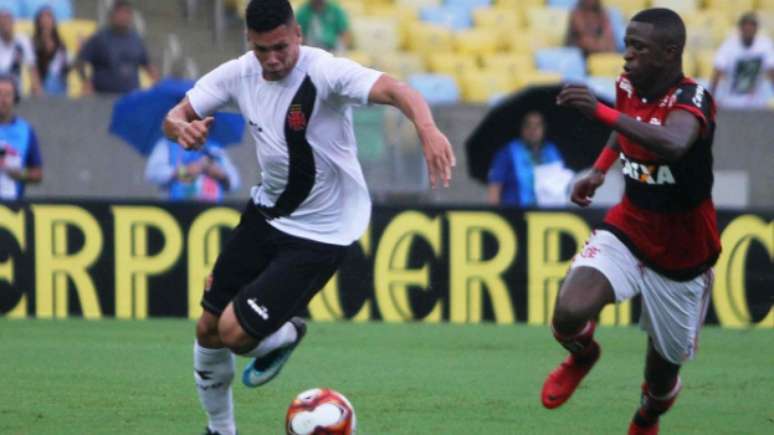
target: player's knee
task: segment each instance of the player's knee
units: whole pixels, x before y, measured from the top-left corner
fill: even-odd
[[[206,312],[198,319],[196,326],[196,336],[199,343],[208,347],[214,348],[221,347],[218,332],[218,318],[211,314]]]
[[[553,321],[554,328],[559,332],[566,333],[571,333],[578,329],[579,325],[585,324],[589,319],[586,310],[582,307],[572,305],[558,302],[555,309]]]

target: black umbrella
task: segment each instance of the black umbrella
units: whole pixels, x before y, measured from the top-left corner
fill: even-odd
[[[609,137],[611,129],[596,121],[588,119],[577,110],[556,106],[556,98],[562,89],[561,85],[532,87],[505,99],[491,110],[484,118],[466,142],[468,169],[470,176],[486,184],[491,160],[500,148],[515,138],[520,137],[522,119],[527,112],[536,111],[542,113],[546,121],[546,138],[557,145],[568,168],[579,171],[592,165]],[[611,104],[598,96],[602,103]]]

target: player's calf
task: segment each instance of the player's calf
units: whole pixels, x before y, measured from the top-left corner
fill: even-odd
[[[630,423],[628,435],[653,435],[658,434],[659,418],[672,407],[682,387],[681,379],[677,377],[673,388],[666,395],[658,396],[651,393],[646,382],[642,384],[641,404]]]

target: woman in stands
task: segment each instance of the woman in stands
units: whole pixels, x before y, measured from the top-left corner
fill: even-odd
[[[67,77],[70,67],[70,60],[57,28],[57,22],[50,7],[43,7],[35,14],[33,44],[36,57],[36,68],[41,79],[43,89],[46,94],[53,95],[65,95],[67,91]]]
[[[576,6],[571,12],[567,34],[566,45],[571,46],[575,46],[581,49],[586,57],[591,53],[606,52],[615,52],[615,41],[610,20],[607,13],[600,0],[579,0]]]

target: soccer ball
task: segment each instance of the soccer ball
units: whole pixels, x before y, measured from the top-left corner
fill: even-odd
[[[324,388],[318,388],[305,391],[299,394],[289,406],[286,417],[286,435],[350,435],[356,432],[356,418],[354,409],[345,396],[335,390]]]

